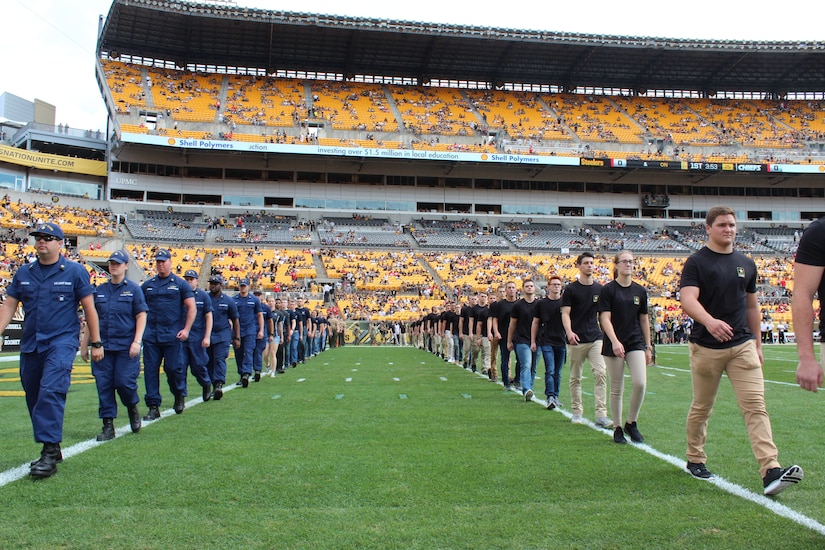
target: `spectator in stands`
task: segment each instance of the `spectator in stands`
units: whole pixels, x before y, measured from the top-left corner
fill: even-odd
[[[594,254],[585,251],[576,258],[576,266],[579,271],[578,280],[567,285],[562,297],[562,319],[568,344],[568,354],[571,360],[570,371],[570,386],[572,415],[571,423],[583,423],[583,412],[581,382],[584,361],[589,360],[594,378],[595,424],[599,427],[609,429],[614,425],[607,416],[606,405],[606,369],[601,350],[602,335],[597,319],[599,295],[602,285],[594,280],[595,261]]]
[[[121,401],[127,408],[131,431],[137,434],[142,424],[139,409],[138,379],[140,374],[140,354],[148,307],[139,285],[125,277],[129,260],[128,253],[117,249],[109,256],[108,265],[110,280],[98,286],[94,294],[94,300],[99,320],[101,339],[105,349],[103,359],[91,362],[92,373],[95,378],[99,401],[99,416],[103,422],[102,432],[95,437],[99,442],[115,438],[114,420],[117,416],[116,394],[120,396]],[[88,346],[90,338],[89,332],[84,325],[81,347],[81,356],[85,362],[89,360]]]
[[[94,304],[93,291],[88,272],[82,265],[67,259],[60,253],[64,243],[64,235],[60,226],[54,223],[46,223],[36,226],[30,234],[35,240],[37,260],[17,270],[7,290],[7,297],[0,309],[0,339],[21,303],[25,313],[20,348],[19,371],[32,424],[35,441],[43,444],[40,458],[31,464],[30,475],[36,478],[51,477],[57,470],[57,464],[63,460],[61,446],[66,398],[69,389],[72,366],[79,346],[80,320],[77,314],[78,304],[82,306],[91,343],[93,360],[100,361],[104,356],[104,349],[100,337],[98,317]]]
[[[648,296],[645,288],[632,280],[635,262],[632,251],[622,249],[614,258],[615,279],[602,288],[599,300],[599,320],[604,335],[602,351],[610,380],[610,404],[614,427],[614,443],[626,444],[625,432],[635,442],[642,443],[644,439],[637,426],[637,420],[645,394],[646,382],[646,365],[652,361],[652,349],[648,308]],[[630,371],[632,386],[632,393],[626,422],[623,430],[621,421],[622,417],[625,363]]]
[[[159,409],[161,402],[159,369],[162,361],[170,390],[174,396],[174,409],[177,414],[184,412],[186,392],[186,366],[183,347],[188,337],[196,316],[195,300],[191,287],[186,281],[171,272],[172,257],[168,249],[158,249],[155,254],[156,275],[144,282],[141,287],[148,306],[147,322],[144,334],[144,381],[146,389],[145,402],[150,409],[143,419],[149,421],[161,418]]]
[[[547,409],[552,410],[562,405],[558,398],[562,367],[566,358],[566,351],[564,327],[562,323],[561,314],[563,281],[558,275],[550,276],[547,288],[547,296],[537,302],[531,329],[531,348],[535,347],[542,357],[545,365],[545,390]]]
[[[819,320],[820,334],[823,326],[823,315],[821,305],[825,297],[825,218],[813,221],[800,238],[794,265],[794,284],[792,300],[792,316],[799,360],[796,376],[797,381],[803,389],[815,392],[823,383],[823,370],[825,370],[825,340],[820,339],[820,364],[817,363],[814,351],[813,336],[815,313],[813,306],[814,297],[818,293],[820,304]]]
[[[536,346],[531,343],[531,332],[537,304],[535,283],[530,279],[525,279],[522,284],[522,298],[513,305],[507,336],[507,347],[509,351],[515,351],[519,365],[519,376],[523,395],[526,401],[531,401],[534,395],[533,386],[537,364],[537,355]]]
[[[209,297],[212,304],[212,313],[213,319],[208,356],[207,371],[213,386],[212,390],[215,401],[220,400],[223,395],[223,387],[226,382],[226,361],[228,357],[231,343],[240,343],[240,326],[238,320],[238,314],[234,299],[222,292],[223,278],[219,275],[214,275],[209,278]]]
[[[745,421],[753,452],[759,464],[765,495],[776,495],[802,479],[803,471],[798,465],[783,469],[777,459],[778,451],[773,441],[771,425],[765,405],[764,392],[762,344],[756,337],[760,327],[760,314],[756,291],[757,272],[754,261],[734,249],[736,234],[736,218],[733,210],[723,205],[709,209],[706,220],[707,244],[686,260],[681,279],[681,300],[683,311],[696,321],[690,343],[690,363],[693,387],[693,399],[687,417],[687,469],[694,477],[707,478],[713,476],[706,466],[705,442],[708,421],[714,405],[723,372],[727,373]]]
[[[213,323],[213,308],[212,301],[208,294],[197,286],[199,278],[197,271],[189,269],[185,272],[184,278],[190,286],[193,292],[196,310],[196,316],[190,331],[189,337],[184,345],[184,360],[202,388],[202,397],[204,402],[208,401],[213,397],[212,382],[208,370],[209,355],[207,351],[211,344],[211,339]]]

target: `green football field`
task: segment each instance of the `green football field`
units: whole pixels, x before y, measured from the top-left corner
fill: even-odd
[[[0,528],[0,546],[8,548],[470,548],[825,548],[825,464],[825,437],[819,425],[825,393],[807,393],[795,386],[795,345],[765,347],[766,397],[782,465],[799,464],[805,469],[805,481],[774,498],[765,498],[742,420],[726,379],[709,425],[708,466],[718,477],[711,482],[694,479],[684,471],[685,421],[691,393],[686,346],[658,346],[658,365],[648,368],[648,390],[638,423],[646,444],[617,446],[607,431],[570,423],[567,410],[550,411],[474,374],[415,348],[351,347],[328,351],[281,375],[228,391],[220,402],[201,403],[198,385],[191,378],[189,403],[181,416],[170,411],[136,435],[129,433],[124,407],[116,424],[119,438],[99,445],[92,441],[100,429],[95,388],[87,364],[77,363],[68,400],[63,446],[66,458],[53,478],[33,482],[23,466],[38,455],[19,382],[16,361],[0,363],[0,500],[4,503]],[[592,378],[585,379],[585,417],[593,417]],[[560,400],[569,405],[566,364]],[[536,385],[537,398],[543,398],[542,363]],[[164,409],[172,405],[163,379]]]

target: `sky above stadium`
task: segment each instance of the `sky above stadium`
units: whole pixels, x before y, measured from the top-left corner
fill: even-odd
[[[584,2],[518,2],[491,2],[486,10],[483,2],[417,0],[409,2],[317,0],[307,3],[278,0],[236,0],[239,6],[335,15],[565,32],[674,38],[746,40],[802,40],[825,41],[825,31],[817,14],[821,12],[820,4],[811,0],[799,0],[787,5],[754,4],[744,7],[740,2],[721,2],[717,0],[695,0],[686,3],[591,0]],[[4,21],[2,51],[3,64],[0,73],[0,92],[8,92],[28,100],[40,99],[57,107],[56,122],[82,129],[105,129],[106,113],[94,76],[94,56],[99,17],[108,13],[112,0],[4,0],[2,12]]]

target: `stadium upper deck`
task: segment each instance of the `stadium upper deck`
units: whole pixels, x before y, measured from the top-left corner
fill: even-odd
[[[115,200],[273,209],[394,212],[393,219],[405,223],[421,212],[487,217],[592,216],[696,219],[712,204],[728,202],[746,219],[792,221],[816,217],[825,209],[809,199],[823,199],[824,123],[820,105],[825,87],[824,43],[717,42],[568,34],[339,17],[155,0],[115,0],[100,34],[98,78],[117,130],[112,149],[107,197]]]

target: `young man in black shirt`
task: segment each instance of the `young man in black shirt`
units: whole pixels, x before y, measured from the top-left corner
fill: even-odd
[[[706,459],[705,446],[708,421],[714,405],[723,372],[727,374],[736,395],[738,404],[744,418],[753,453],[759,463],[765,495],[776,495],[802,479],[804,471],[797,465],[784,469],[777,460],[778,451],[773,441],[771,426],[764,399],[763,358],[761,341],[754,336],[760,332],[760,310],[756,293],[757,272],[754,261],[734,249],[736,222],[734,211],[728,207],[718,206],[710,209],[706,217],[707,245],[687,259],[682,273],[680,294],[683,309],[695,322],[689,345],[693,398],[687,417],[687,469],[694,477],[707,478],[712,476],[705,466]]]
[[[578,280],[567,285],[562,298],[562,319],[568,344],[568,354],[571,360],[570,371],[570,386],[572,417],[571,423],[583,423],[583,410],[581,382],[584,361],[589,360],[594,378],[595,426],[608,429],[613,427],[613,422],[607,417],[606,404],[607,383],[605,362],[601,354],[602,342],[602,334],[597,321],[599,296],[602,285],[594,280],[595,260],[593,254],[586,251],[577,257],[576,264],[579,271]]]

